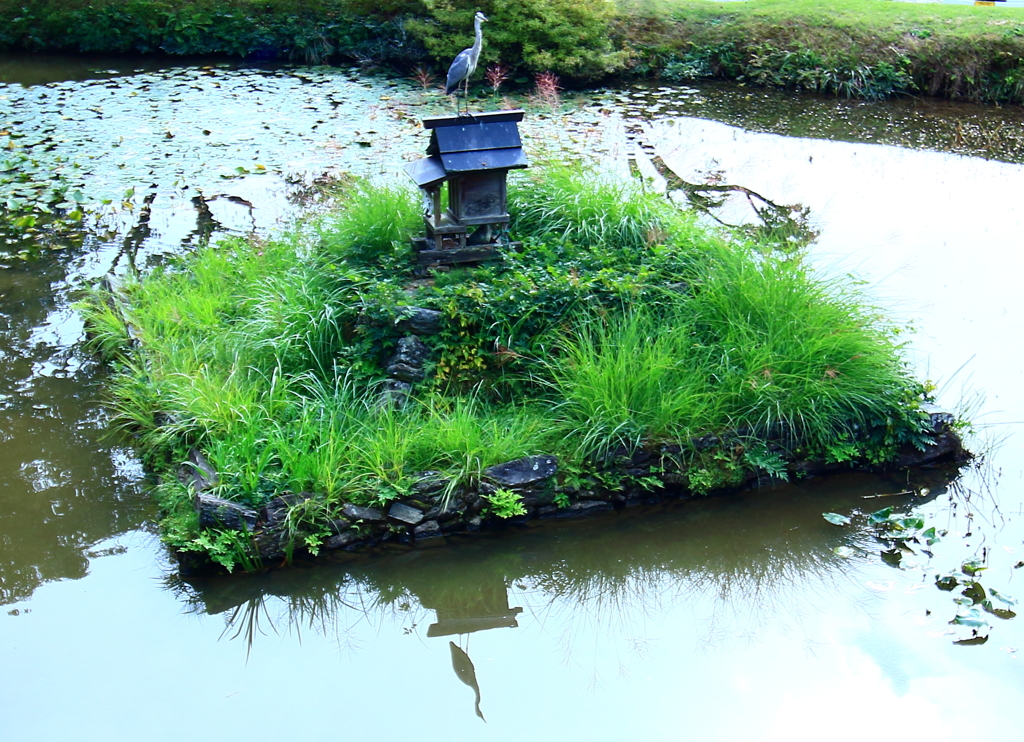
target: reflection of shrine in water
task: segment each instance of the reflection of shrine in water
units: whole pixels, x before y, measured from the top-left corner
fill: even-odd
[[[518,628],[516,617],[523,611],[521,607],[510,608],[506,584],[494,575],[487,583],[473,585],[462,594],[437,596],[430,595],[429,591],[418,595],[422,607],[436,611],[437,621],[429,626],[427,632],[427,637],[438,637],[465,634],[496,628]]]
[[[800,482],[783,487],[688,502],[676,501],[573,522],[554,521],[458,541],[444,548],[387,547],[374,554],[344,555],[259,574],[171,581],[196,613],[224,615],[224,638],[246,640],[251,650],[261,635],[312,632],[330,637],[340,651],[355,652],[388,625],[401,635],[416,635],[434,651],[447,637],[453,672],[475,692],[475,711],[480,717],[480,682],[488,686],[471,659],[474,634],[491,629],[518,628],[520,615],[530,615],[529,626],[498,641],[525,639],[526,628],[559,638],[560,650],[570,653],[581,626],[605,643],[619,642],[633,650],[646,640],[641,620],[687,604],[701,626],[692,639],[697,646],[766,632],[774,616],[786,632],[801,628],[802,618],[845,591],[861,592],[859,566],[877,561],[880,544],[865,526],[866,513],[887,506],[908,511],[944,495],[957,498],[956,488],[946,488],[956,470],[933,469],[886,475],[851,474]],[[821,517],[825,512],[862,513],[854,524],[841,529]],[[595,643],[584,648],[596,664],[603,660]],[[449,672],[435,653],[429,661],[439,674]],[[611,651],[617,673],[624,666],[620,657]]]
[[[430,583],[415,593],[422,608],[435,611],[436,621],[428,626],[426,637],[431,638],[459,635],[459,644],[449,641],[452,665],[454,671],[459,680],[471,688],[475,695],[474,710],[479,719],[486,720],[480,708],[481,693],[476,674],[476,670],[469,653],[469,634],[490,629],[518,627],[517,616],[523,611],[523,607],[509,607],[507,584],[499,574],[491,573],[482,576],[471,583],[445,584]]]

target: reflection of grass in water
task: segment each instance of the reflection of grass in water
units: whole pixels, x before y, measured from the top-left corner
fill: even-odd
[[[358,648],[359,624],[401,626],[406,633],[423,628],[437,609],[466,614],[487,603],[495,592],[508,588],[508,606],[523,606],[527,620],[555,633],[568,661],[576,661],[580,637],[594,635],[599,643],[610,641],[609,656],[617,657],[624,646],[632,656],[646,652],[646,621],[690,605],[701,627],[695,640],[716,645],[730,637],[760,635],[774,627],[799,626],[822,603],[844,593],[862,565],[875,563],[878,546],[867,532],[835,528],[820,517],[824,508],[851,509],[860,505],[860,494],[900,490],[905,483],[869,478],[856,480],[859,488],[838,496],[813,491],[749,493],[738,501],[718,500],[671,507],[659,515],[622,515],[617,527],[602,519],[516,533],[511,540],[465,542],[452,549],[409,553],[393,558],[382,556],[353,563],[236,578],[180,588],[198,611],[225,613],[225,636],[253,641],[268,631],[300,637],[305,630],[329,638],[350,652]],[[853,546],[859,555],[851,559],[837,556],[834,547]],[[932,483],[932,493],[939,494],[943,483]]]

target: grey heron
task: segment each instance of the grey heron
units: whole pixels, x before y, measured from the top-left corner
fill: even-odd
[[[482,22],[490,20],[481,12],[477,11],[474,18],[475,38],[473,46],[464,50],[458,54],[452,63],[448,71],[445,92],[447,96],[458,91],[459,86],[464,84],[464,94],[468,111],[468,81],[476,68],[483,43]]]

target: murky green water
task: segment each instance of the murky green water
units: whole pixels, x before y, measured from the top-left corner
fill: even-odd
[[[981,441],[998,442],[981,465],[950,486],[942,472],[916,473],[913,480],[851,476],[568,523],[558,522],[456,543],[455,548],[389,552],[233,579],[183,583],[173,575],[149,523],[154,514],[129,442],[110,436],[99,404],[102,375],[78,349],[82,327],[69,306],[77,286],[132,257],[141,265],[221,233],[270,230],[294,211],[287,187],[329,171],[389,172],[423,148],[413,121],[438,104],[411,84],[365,79],[348,70],[144,69],[0,60],[0,77],[10,84],[0,89],[0,130],[19,125],[50,133],[37,147],[64,147],[89,198],[112,198],[107,218],[117,234],[98,232],[64,249],[27,252],[21,241],[0,257],[0,539],[0,661],[5,669],[0,717],[4,739],[155,739],[346,735],[440,739],[855,739],[896,729],[940,740],[1013,734],[1024,697],[1024,619],[995,619],[986,645],[956,646],[955,603],[932,579],[970,556],[988,560],[983,584],[1022,598],[1024,547],[1024,370],[1018,341],[1024,298],[1018,286],[1024,243],[1024,170],[1011,146],[1020,133],[1020,112],[911,102],[865,105],[722,88],[604,92],[574,103],[567,117],[533,116],[529,147],[568,146],[600,152],[624,165],[623,124],[639,119],[667,162],[692,178],[712,170],[780,201],[808,204],[823,233],[813,253],[822,271],[856,271],[883,305],[917,325],[911,348],[921,374],[939,382],[941,402],[973,401]],[[885,565],[864,529],[831,526],[821,512],[869,512],[889,504],[916,509],[950,534],[927,555],[906,556],[901,570]],[[959,131],[1006,131],[1004,150],[989,153],[943,135]],[[919,500],[895,494],[923,486],[932,494]],[[146,193],[154,194],[147,223],[139,218]],[[939,152],[944,147],[993,159]],[[193,200],[201,195],[213,224]]]

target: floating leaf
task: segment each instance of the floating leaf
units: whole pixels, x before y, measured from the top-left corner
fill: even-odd
[[[824,519],[830,523],[840,526],[848,525],[851,521],[850,517],[835,513],[830,512],[822,514]]]
[[[891,506],[875,512],[868,516],[868,523],[874,525],[888,521],[892,515],[893,509]]]
[[[963,626],[974,629],[983,628],[990,628],[990,624],[984,616],[981,611],[976,608],[972,607],[970,608],[962,608],[954,618],[949,623],[955,625]]]
[[[895,567],[899,567],[903,557],[902,551],[895,549],[880,552],[880,554],[882,561],[891,566]]]
[[[981,584],[975,581],[968,584],[963,591],[963,595],[974,603],[980,603],[986,599],[986,594],[984,589]]]
[[[986,643],[989,637],[986,635],[984,636],[974,636],[966,639],[956,640],[953,643],[957,645],[967,646],[974,645],[980,645]]]
[[[986,569],[983,561],[979,558],[976,557],[971,559],[964,561],[961,568],[964,573],[970,575],[974,575]]]
[[[1014,598],[1004,593],[1002,593],[993,588],[990,588],[989,593],[991,597],[1007,605],[1012,606],[1016,605],[1019,602]]]

